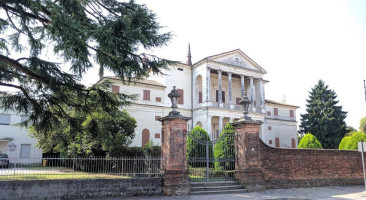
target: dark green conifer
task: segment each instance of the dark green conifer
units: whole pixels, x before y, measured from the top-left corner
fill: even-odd
[[[301,116],[300,133],[312,133],[320,142],[325,149],[337,149],[340,142],[346,133],[346,126],[345,119],[347,115],[347,112],[342,111],[342,106],[338,106],[338,100],[336,100],[337,96],[334,90],[328,89],[328,86],[320,79],[318,83],[309,93],[309,98],[307,101],[306,114],[302,114]]]

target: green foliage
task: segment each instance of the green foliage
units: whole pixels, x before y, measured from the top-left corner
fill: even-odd
[[[347,112],[342,111],[342,106],[337,106],[338,102],[336,99],[337,97],[336,93],[332,90],[328,89],[328,86],[320,79],[318,83],[310,92],[309,98],[307,102],[306,114],[301,114],[300,133],[306,133],[310,132],[319,140],[325,149],[337,149],[340,142],[346,133],[346,126],[345,119],[347,115]]]
[[[366,133],[366,117],[365,117],[361,119],[360,122],[359,131],[365,133]]]
[[[349,150],[357,150],[358,148],[358,142],[365,142],[366,140],[366,134],[361,132],[355,132],[349,137],[351,138],[345,140],[348,140],[344,146],[343,150],[344,149]]]
[[[235,158],[235,152],[234,143],[235,139],[234,134],[234,130],[233,126],[228,123],[221,132],[220,137],[222,137],[225,135],[224,139],[215,144],[214,153],[214,157],[216,161],[218,161],[221,159]],[[235,163],[233,162],[215,162],[214,165],[216,171],[219,171],[223,169],[228,170],[233,170],[235,167]]]
[[[351,137],[352,136],[345,136],[341,141],[339,145],[339,149],[341,150],[345,150],[347,148],[345,148]]]
[[[353,134],[351,133],[358,131],[356,129],[351,126],[346,126],[346,135],[348,135]]]
[[[38,145],[44,152],[55,153],[61,153],[62,156],[86,156],[90,157],[101,156],[120,156],[131,142],[134,136],[134,131],[136,127],[136,122],[134,118],[129,115],[126,111],[121,111],[117,109],[117,110],[106,112],[102,111],[91,113],[74,112],[72,109],[69,114],[78,119],[78,121],[71,121],[60,118],[59,121],[60,121],[59,125],[50,131],[45,132],[37,131],[33,125],[30,129],[30,134],[38,139]],[[83,125],[81,126],[75,126],[75,123]]]
[[[187,157],[188,159],[193,158],[201,158],[206,157],[206,152],[207,152],[205,144],[201,144],[196,140],[205,141],[210,141],[210,138],[206,131],[202,128],[198,126],[196,126],[190,133],[189,137],[187,139]],[[199,167],[206,166],[205,162],[193,162],[188,164],[194,167]],[[209,157],[213,157],[213,154],[212,145],[209,145],[209,147],[208,151]]]
[[[298,148],[305,148],[318,149],[322,149],[322,144],[318,141],[316,137],[310,133],[307,133],[301,140],[298,146]]]
[[[1,0],[0,6],[0,58],[0,86],[6,87],[11,90],[0,90],[0,109],[11,110],[30,116],[22,125],[26,126],[31,122],[33,131],[44,141],[52,138],[46,135],[57,132],[62,135],[53,138],[62,141],[75,138],[73,149],[60,143],[54,147],[62,152],[75,151],[82,149],[95,149],[88,146],[95,136],[102,140],[98,148],[109,151],[108,145],[116,146],[113,142],[98,136],[106,133],[85,133],[83,137],[75,135],[95,126],[101,127],[106,120],[105,116],[115,116],[113,112],[128,104],[133,97],[122,94],[110,94],[111,83],[106,81],[88,88],[81,81],[92,67],[98,67],[101,74],[106,68],[124,81],[143,78],[151,72],[155,74],[160,74],[162,69],[173,62],[140,52],[165,45],[171,37],[170,33],[161,33],[161,27],[156,21],[155,15],[143,5],[139,5],[133,2],[122,2],[115,0],[84,0],[35,0],[31,1],[19,0]],[[117,134],[113,136],[122,145],[126,144],[124,137]],[[128,132],[131,127],[124,127],[120,126],[122,132]],[[106,132],[110,132],[118,127],[111,125]],[[95,119],[87,119],[86,113],[90,113],[89,117],[96,115]],[[61,134],[61,128],[67,129]],[[88,145],[82,143],[86,139]]]

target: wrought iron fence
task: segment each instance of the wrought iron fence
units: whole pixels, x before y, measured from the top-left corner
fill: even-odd
[[[164,162],[165,158],[155,157],[119,157],[115,158],[95,157],[93,158],[9,158],[9,164],[0,165],[0,181],[19,180],[33,180],[56,179],[111,179],[120,178],[143,177],[163,177]]]

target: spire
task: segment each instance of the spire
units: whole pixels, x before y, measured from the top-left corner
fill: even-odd
[[[190,44],[189,42],[188,49],[187,62],[186,63],[187,65],[192,66],[191,55]]]

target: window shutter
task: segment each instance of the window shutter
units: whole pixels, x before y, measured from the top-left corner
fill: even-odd
[[[184,104],[184,90],[182,89],[177,89],[178,93],[181,95],[178,100],[178,104]]]
[[[202,103],[202,92],[199,92],[199,103]]]
[[[294,118],[294,111],[292,110],[290,110],[290,117],[293,118]]]
[[[220,102],[219,101],[218,95],[219,97],[218,93],[218,90],[216,90],[216,102]]]
[[[222,102],[225,103],[225,93],[226,92],[222,91]]]
[[[144,129],[142,132],[142,147],[146,146],[146,145],[150,140],[150,133],[148,129]]]
[[[150,90],[143,90],[143,100],[150,100]]]
[[[254,107],[256,107],[256,101],[254,99]]]
[[[278,108],[274,108],[274,116],[278,116]]]
[[[292,148],[296,148],[296,142],[294,138],[291,139],[291,144]]]
[[[0,125],[10,125],[11,119],[11,115],[9,114],[0,114]]]
[[[270,117],[271,113],[270,111],[269,111],[267,111],[267,115],[269,115]]]
[[[161,102],[161,97],[156,97],[156,102]]]
[[[280,147],[280,142],[278,137],[276,137],[275,140],[275,147]]]
[[[113,85],[112,88],[112,92],[115,93],[119,93],[120,87],[116,85]]]

